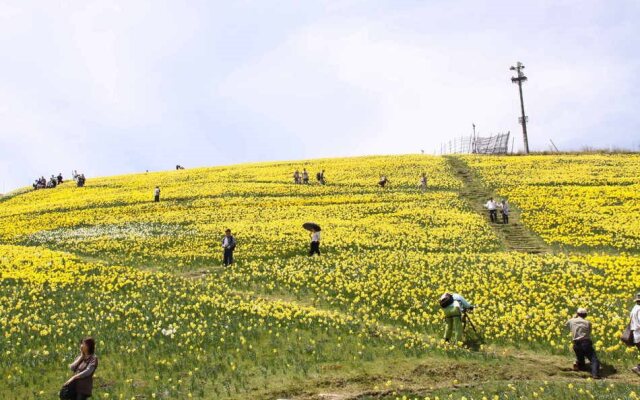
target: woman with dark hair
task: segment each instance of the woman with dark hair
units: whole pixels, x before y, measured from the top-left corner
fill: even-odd
[[[84,400],[92,395],[93,376],[98,365],[98,360],[95,354],[95,340],[89,337],[82,340],[80,346],[81,353],[69,367],[75,374],[63,385],[72,388],[71,393],[75,392],[73,400]]]

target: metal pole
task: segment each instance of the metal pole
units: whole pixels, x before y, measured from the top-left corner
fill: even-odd
[[[475,154],[476,152],[476,128],[475,123],[472,124],[473,128],[472,145],[472,153]]]
[[[526,154],[529,154],[529,149],[527,129],[526,125],[527,119],[525,112],[524,106],[522,86],[522,82],[527,81],[527,78],[522,71],[525,67],[521,62],[517,62],[516,66],[511,66],[509,70],[517,71],[517,77],[512,77],[511,79],[513,83],[517,83],[519,88],[519,94],[521,109],[521,121],[523,132],[524,149]]]
[[[524,106],[522,86],[522,80],[518,81],[519,90],[519,94],[521,107],[522,125],[523,132],[523,136],[525,151],[526,154],[530,154],[529,153],[528,134],[527,133],[526,118]]]

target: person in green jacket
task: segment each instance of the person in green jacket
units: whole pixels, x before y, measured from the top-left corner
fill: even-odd
[[[444,341],[450,342],[453,337],[453,343],[457,343],[462,340],[463,336],[462,327],[462,315],[465,310],[474,308],[469,302],[460,295],[455,293],[445,293],[440,298],[439,302],[445,315],[446,326],[445,328]]]

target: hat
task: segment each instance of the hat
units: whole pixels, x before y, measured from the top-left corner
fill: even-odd
[[[587,314],[587,310],[586,309],[581,307],[582,308],[578,308],[576,313],[579,315],[586,314]]]

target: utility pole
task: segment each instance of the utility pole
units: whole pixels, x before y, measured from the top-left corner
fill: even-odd
[[[475,123],[472,123],[473,130],[472,143],[472,154],[475,154],[476,152],[476,127]]]
[[[519,88],[519,92],[521,109],[521,116],[518,121],[522,124],[524,145],[526,154],[529,154],[528,138],[526,124],[528,122],[528,118],[525,114],[523,97],[522,86],[523,82],[527,81],[527,78],[522,71],[525,67],[521,62],[517,62],[516,66],[511,66],[509,70],[517,71],[517,77],[511,77],[512,83],[517,83]]]

